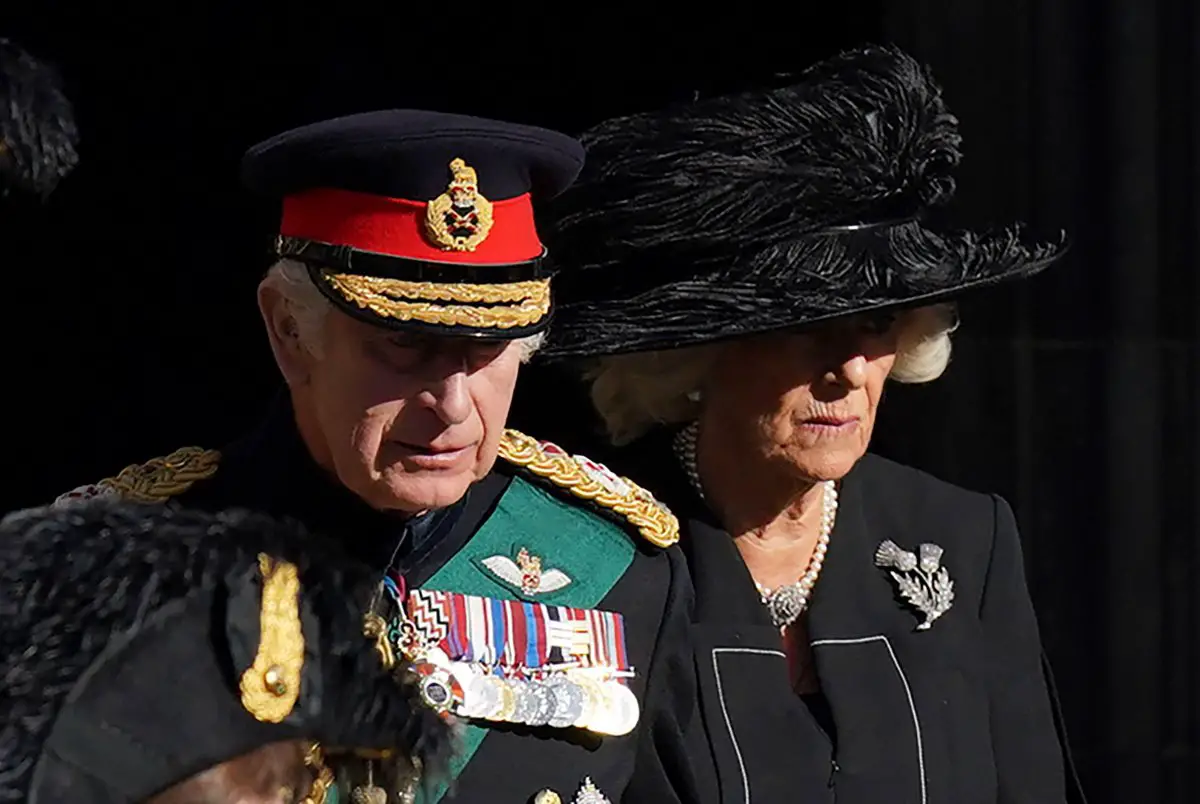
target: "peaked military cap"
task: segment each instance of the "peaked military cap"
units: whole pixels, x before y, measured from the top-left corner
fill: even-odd
[[[55,509],[37,509],[8,516],[0,525],[0,678],[0,800],[47,804],[129,804],[141,802],[209,768],[274,742],[311,739],[327,745],[389,751],[439,769],[449,726],[421,704],[411,684],[383,670],[383,659],[363,633],[363,605],[371,575],[298,528],[247,513],[208,514],[120,501],[96,500]]]
[[[76,149],[78,137],[72,106],[63,92],[59,75],[53,67],[40,61],[9,39],[0,38],[0,196],[15,190],[43,197],[49,195],[61,179],[74,168],[78,160]]]
[[[306,262],[315,285],[338,307],[358,319],[384,327],[493,338],[515,338],[538,332],[548,324],[552,310],[546,252],[534,223],[533,200],[555,196],[571,183],[583,165],[582,145],[565,135],[539,128],[465,116],[413,110],[390,110],[342,117],[288,131],[250,148],[243,160],[243,179],[250,189],[283,199],[282,223],[276,243],[278,256]]]

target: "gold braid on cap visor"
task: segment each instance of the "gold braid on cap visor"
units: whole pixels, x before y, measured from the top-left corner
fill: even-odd
[[[321,278],[347,300],[381,317],[399,320],[443,325],[506,329],[534,324],[547,315],[550,309],[550,279],[544,279],[498,284],[459,284],[410,281],[322,271]]]

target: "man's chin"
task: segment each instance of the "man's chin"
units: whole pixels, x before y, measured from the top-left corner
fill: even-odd
[[[390,477],[382,476],[373,491],[373,503],[376,508],[414,513],[451,506],[463,498],[474,479],[473,473],[462,472],[451,475],[436,473],[411,473]]]

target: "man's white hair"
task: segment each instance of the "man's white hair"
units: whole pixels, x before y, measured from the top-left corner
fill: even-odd
[[[306,265],[296,260],[282,259],[272,265],[262,283],[264,287],[271,288],[279,294],[296,324],[300,340],[313,356],[320,357],[322,353],[325,318],[334,305],[321,292],[312,281]],[[517,339],[522,362],[528,362],[540,347],[545,337],[545,332]]]
[[[617,445],[629,443],[657,425],[680,424],[694,419],[699,414],[701,389],[707,382],[720,344],[661,351],[610,356],[599,359],[584,377],[591,382],[591,397],[595,408],[603,420],[612,442]],[[897,323],[900,328],[896,356],[889,380],[911,384],[929,382],[941,376],[949,363],[951,352],[951,334],[957,326],[957,315],[953,304],[939,304],[910,310],[901,314]]]

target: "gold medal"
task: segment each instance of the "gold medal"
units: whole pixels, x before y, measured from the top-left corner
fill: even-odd
[[[500,705],[489,719],[492,719],[505,722],[510,722],[516,711],[518,701],[514,690],[511,685],[501,680],[496,686],[496,688],[500,696]]]
[[[616,704],[609,692],[607,684],[596,683],[597,702],[595,709],[586,726],[588,730],[601,735],[615,735],[619,726],[617,722],[618,715],[615,710]]]
[[[575,721],[573,725],[577,727],[592,730],[590,724],[598,715],[604,704],[604,695],[601,686],[595,679],[588,675],[580,673],[581,674],[567,674],[580,689],[583,694],[582,710],[579,716]]]
[[[596,684],[599,691],[599,704],[593,716],[586,725],[588,729],[596,733],[611,736],[621,736],[629,733],[635,728],[639,718],[640,708],[636,697],[628,687],[615,679]]]

